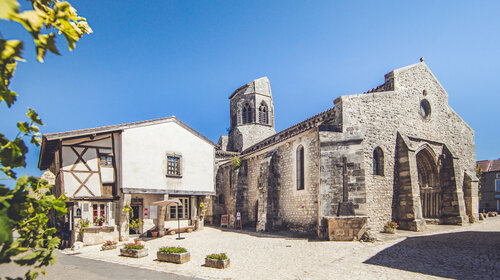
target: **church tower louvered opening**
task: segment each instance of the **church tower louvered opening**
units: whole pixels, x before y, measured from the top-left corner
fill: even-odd
[[[274,108],[269,79],[267,77],[263,77],[244,85],[238,89],[229,97],[230,101],[230,118],[231,126],[228,139],[227,150],[231,151],[240,152],[266,138],[276,133],[274,126]]]

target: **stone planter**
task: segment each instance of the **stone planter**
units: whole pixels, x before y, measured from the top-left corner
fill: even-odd
[[[109,246],[101,246],[101,251],[112,250],[117,248],[117,245],[113,245]]]
[[[230,263],[230,259],[222,260],[213,259],[205,258],[205,266],[214,268],[223,269],[229,267]]]
[[[187,262],[190,261],[190,252],[180,253],[171,253],[157,251],[157,259],[160,261],[170,262],[173,263],[182,264]]]
[[[149,249],[145,248],[139,250],[133,249],[128,249],[120,248],[120,252],[121,256],[131,257],[135,258],[139,258],[144,257],[148,255],[148,250]]]
[[[384,227],[384,233],[395,234],[396,232],[396,228]]]

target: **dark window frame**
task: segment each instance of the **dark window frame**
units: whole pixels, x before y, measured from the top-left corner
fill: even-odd
[[[259,123],[264,124],[269,124],[269,111],[266,103],[264,102],[262,102],[259,108]]]
[[[166,212],[165,215],[165,219],[166,221],[177,220],[177,217],[178,213],[181,213],[180,217],[179,215],[179,220],[190,220],[191,218],[191,197],[170,197],[173,199],[178,199],[182,202],[181,206],[176,205],[168,207]]]
[[[99,165],[102,167],[113,167],[114,158],[113,154],[109,153],[100,153],[99,156]]]
[[[304,148],[301,144],[297,147],[296,154],[296,183],[296,189],[299,190],[304,190],[305,188],[305,166],[304,160],[305,162],[305,155]]]
[[[249,103],[245,103],[242,109],[242,124],[249,124],[253,122],[252,113],[252,109]]]
[[[182,177],[182,155],[174,153],[168,153],[167,155],[166,172],[166,176],[169,177],[178,177],[176,178]]]

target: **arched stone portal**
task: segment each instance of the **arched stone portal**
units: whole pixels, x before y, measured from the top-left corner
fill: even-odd
[[[435,156],[431,149],[428,146],[417,153],[416,157],[418,174],[418,182],[420,193],[422,212],[422,216],[426,218],[436,219],[441,217],[442,199],[442,190],[439,181],[438,170]]]

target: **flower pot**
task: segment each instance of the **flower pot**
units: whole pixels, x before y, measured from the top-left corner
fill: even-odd
[[[230,263],[230,259],[222,260],[205,258],[205,266],[214,268],[223,269],[229,267]]]
[[[138,250],[134,249],[130,249],[120,248],[120,255],[123,256],[129,257],[138,258],[144,257],[148,255],[148,250],[149,249],[145,248]]]
[[[154,237],[158,237],[158,231],[151,231],[151,236]]]
[[[386,227],[384,227],[384,232],[386,233],[395,234],[396,232],[396,228]]]
[[[103,222],[99,222],[99,226],[102,226],[103,224]]]
[[[117,245],[112,245],[110,246],[101,246],[101,251],[110,250],[116,249],[117,247]]]
[[[170,262],[173,263],[182,264],[187,262],[190,261],[190,252],[180,253],[171,253],[157,251],[157,259],[160,261]]]

